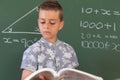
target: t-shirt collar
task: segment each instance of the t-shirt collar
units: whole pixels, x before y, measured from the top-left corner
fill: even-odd
[[[49,45],[50,46],[58,45],[60,42],[60,40],[56,39],[58,40],[54,43],[52,43],[48,41],[42,37],[40,40],[42,42]]]

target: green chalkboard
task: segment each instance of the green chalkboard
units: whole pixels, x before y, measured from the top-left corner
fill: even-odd
[[[119,0],[58,0],[63,7],[64,9],[64,18],[65,24],[63,30],[60,31],[59,35],[58,35],[60,39],[72,45],[74,48],[77,54],[80,65],[78,69],[94,74],[100,76],[104,78],[104,80],[120,80],[120,39],[120,9]],[[23,53],[25,49],[38,40],[41,36],[38,29],[37,20],[37,5],[44,0],[1,0],[0,3],[0,80],[20,80],[21,74],[20,66]]]

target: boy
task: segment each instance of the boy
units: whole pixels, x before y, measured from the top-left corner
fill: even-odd
[[[42,37],[41,39],[32,45],[26,50],[25,50],[22,61],[21,68],[23,70],[22,75],[22,80],[23,80],[33,72],[39,69],[46,68],[51,68],[57,71],[58,71],[63,68],[74,68],[78,66],[78,61],[75,53],[73,48],[68,44],[64,42],[59,40],[57,36],[57,33],[62,29],[64,25],[63,16],[63,10],[61,6],[57,1],[51,0],[46,0],[46,1],[39,5],[38,8],[39,13],[38,14],[38,24]],[[40,77],[44,79],[44,76],[40,75],[42,76]]]

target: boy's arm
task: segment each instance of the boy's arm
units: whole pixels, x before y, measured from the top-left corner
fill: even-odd
[[[21,80],[23,80],[31,74],[33,73],[33,72],[29,70],[25,70],[25,68],[22,72],[22,75]]]
[[[33,72],[29,70],[25,70],[25,68],[22,73],[22,75],[21,80],[23,80],[32,74]],[[41,74],[37,77],[41,80],[50,80],[46,78],[45,75]]]

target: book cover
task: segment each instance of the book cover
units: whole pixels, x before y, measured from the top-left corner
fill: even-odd
[[[24,80],[42,80],[38,77],[41,75],[45,77],[45,80],[62,80],[60,79],[65,80],[103,80],[103,78],[89,73],[79,70],[75,69],[67,68],[61,69],[61,70],[57,72],[52,69],[48,68],[45,68],[34,72]]]

